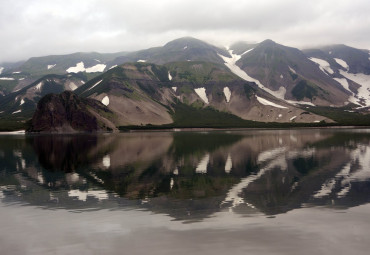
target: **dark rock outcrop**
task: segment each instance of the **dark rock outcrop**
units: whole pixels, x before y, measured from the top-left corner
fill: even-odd
[[[102,113],[107,115],[112,114],[110,110],[97,100],[81,98],[69,91],[66,91],[60,94],[49,94],[43,97],[39,102],[28,129],[27,132],[43,132],[62,133],[85,132],[92,132],[102,130],[112,130],[111,123],[107,123],[109,120],[101,116]],[[102,121],[103,118],[106,121]]]

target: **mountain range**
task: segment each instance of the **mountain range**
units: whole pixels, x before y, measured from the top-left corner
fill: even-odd
[[[239,42],[227,47],[221,48],[194,38],[187,37],[174,40],[162,46],[134,52],[121,52],[112,54],[90,53],[76,53],[67,55],[36,57],[23,62],[0,64],[0,122],[5,123],[2,129],[21,128],[33,115],[41,98],[50,93],[60,93],[67,90],[72,91],[79,98],[85,98],[100,101],[98,106],[104,105],[112,114],[99,120],[107,123],[98,126],[112,127],[112,122],[116,127],[137,126],[210,127],[214,126],[231,127],[252,126],[256,123],[309,123],[313,125],[322,123],[351,124],[370,124],[370,50],[357,49],[343,45],[332,45],[319,48],[302,50],[285,46],[269,40],[254,44]]]

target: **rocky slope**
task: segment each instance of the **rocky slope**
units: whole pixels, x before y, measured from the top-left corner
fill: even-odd
[[[315,61],[323,72],[331,78],[341,84],[344,89],[350,93],[349,101],[354,104],[360,105],[360,106],[365,108],[370,106],[370,52],[367,50],[363,50],[357,49],[343,45],[331,45],[333,46],[328,46],[317,49],[309,49],[304,51],[307,57]]]
[[[343,106],[347,104],[350,93],[341,86],[340,84],[325,73],[321,71],[317,64],[305,56],[303,52],[295,48],[287,47],[276,43],[270,40],[266,40],[256,45],[245,45],[246,52],[241,53],[242,46],[234,47],[239,54],[234,53],[233,49],[228,50],[232,54],[232,58],[223,57],[225,61],[232,70],[238,69],[247,80],[254,81],[264,90],[278,98],[282,99],[294,104],[307,103],[314,105],[329,106],[327,105]]]
[[[210,108],[223,112],[232,114],[246,120],[253,120],[269,122],[318,122],[323,120],[331,121],[324,117],[315,115],[275,98],[259,88],[256,84],[245,81],[229,71],[224,65],[193,61],[168,63],[163,66],[145,63],[125,64],[117,67],[83,85],[75,91],[78,95],[99,100],[116,114],[116,125],[125,125],[168,124],[173,122],[173,118],[177,113],[176,109],[179,104],[183,104],[199,110]]]
[[[49,94],[41,99],[38,104],[35,112],[32,118],[28,132],[50,132],[55,133],[82,132],[88,132],[104,130],[112,130],[116,128],[108,119],[112,112],[102,104],[96,100],[80,98],[71,92],[65,91],[59,95],[53,94]]]

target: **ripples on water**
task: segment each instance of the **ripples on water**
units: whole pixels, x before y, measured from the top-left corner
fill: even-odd
[[[52,225],[61,226],[50,219],[51,212],[66,213],[72,222],[77,212],[84,217],[86,224],[103,221],[107,233],[121,233],[126,231],[121,223],[123,219],[133,230],[160,228],[163,236],[169,235],[162,228],[173,228],[171,221],[178,221],[174,228],[186,229],[199,237],[225,238],[230,242],[237,240],[232,236],[243,226],[243,231],[256,225],[270,224],[285,219],[306,218],[307,209],[323,215],[323,222],[312,218],[316,224],[322,224],[336,212],[350,212],[350,208],[361,206],[368,208],[370,197],[370,130],[343,130],[315,129],[311,130],[259,130],[198,133],[194,132],[174,133],[166,132],[63,136],[59,135],[0,136],[0,196],[3,225],[5,212],[20,214],[22,219],[28,215],[27,210],[38,220],[42,217]],[[226,236],[215,233],[198,233],[210,228],[221,228],[234,233]],[[236,254],[248,251],[243,243],[237,243],[233,250]],[[276,231],[269,226],[269,230],[260,227],[257,232],[269,236]],[[221,254],[222,249],[212,242],[208,251]],[[12,227],[21,229],[22,225],[6,221],[10,232]],[[277,253],[294,254],[288,250],[274,246]],[[172,250],[165,246],[156,248],[158,254]],[[286,232],[287,238],[301,234],[305,239],[307,234]],[[296,241],[299,248],[313,243]],[[7,246],[10,253],[15,254],[8,240]],[[53,253],[58,245],[47,247]],[[110,244],[113,248],[107,252],[117,251],[115,244]],[[255,253],[265,254],[259,249],[251,249]],[[198,253],[185,248],[176,250]],[[140,250],[134,244],[131,252]],[[29,209],[22,209],[19,205],[27,205]],[[79,245],[87,243],[80,239]],[[92,251],[83,246],[85,252]],[[82,251],[75,247],[71,251]],[[190,236],[182,237],[189,241]],[[356,250],[362,251],[359,245]],[[346,250],[338,249],[339,253]],[[140,238],[146,237],[141,233]]]

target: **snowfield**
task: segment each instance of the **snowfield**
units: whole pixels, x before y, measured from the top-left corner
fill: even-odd
[[[75,83],[71,82],[69,85],[69,87],[72,91],[78,88]]]
[[[103,166],[107,168],[109,168],[111,164],[110,156],[108,155],[107,155],[103,157],[102,162]]]
[[[349,65],[343,60],[338,58],[334,58],[335,61],[341,66],[347,70],[349,69]]]
[[[47,69],[49,70],[55,67],[56,65],[57,64],[53,64],[51,65],[47,65]]]
[[[349,90],[349,85],[347,79],[343,78],[332,78],[341,84],[346,90],[351,92],[350,88]]]
[[[361,86],[358,90],[357,96],[359,99],[363,98],[366,106],[370,106],[370,75],[368,75],[361,73],[354,74],[346,71],[340,70],[340,74],[346,78],[353,81],[357,83]]]
[[[106,106],[110,105],[109,104],[109,97],[107,96],[105,96],[102,100],[101,102]]]
[[[295,74],[296,74],[296,71],[292,68],[289,66],[288,66],[290,71]]]
[[[105,70],[106,66],[105,64],[98,64],[96,65],[85,69],[86,73],[88,73],[103,72]]]
[[[225,171],[226,173],[230,173],[232,169],[232,159],[230,154],[229,153],[225,164]]]
[[[334,72],[331,68],[329,63],[326,61],[322,59],[316,58],[309,58],[311,61],[319,65],[319,67],[327,76],[328,72],[329,74],[333,74]]]
[[[69,73],[76,73],[85,71],[84,63],[82,62],[80,62],[76,64],[76,66],[68,68],[66,71]]]
[[[199,163],[196,169],[196,173],[203,174],[207,173],[207,167],[210,159],[210,155],[208,154],[206,154]]]
[[[85,91],[87,91],[92,89],[96,86],[102,82],[102,80],[99,81],[92,86]]]
[[[274,103],[263,98],[259,97],[256,94],[256,97],[259,102],[260,103],[264,105],[266,105],[274,107],[283,109],[287,109],[288,108]]]
[[[77,62],[76,66],[68,68],[66,71],[69,73],[73,73],[84,72],[84,71],[88,73],[101,72],[103,72],[106,67],[106,65],[104,64],[98,64],[94,66],[87,68],[85,68],[84,64],[82,61],[78,63]]]
[[[205,91],[206,91],[204,87],[200,88],[194,89],[197,95],[207,104],[209,104],[209,102]]]
[[[229,88],[230,87],[224,87],[223,91],[226,99],[227,103],[229,103],[231,96],[231,92]]]
[[[261,82],[256,79],[255,79],[250,76],[238,66],[237,67],[236,63],[241,57],[242,56],[252,51],[254,49],[253,48],[248,50],[240,55],[234,54],[232,50],[227,51],[230,52],[228,53],[232,56],[231,58],[218,54],[224,61],[226,66],[235,74],[241,78],[249,82],[254,82],[261,89],[262,89],[275,97],[285,101],[288,103],[296,105],[297,104],[306,104],[314,106],[313,104],[309,102],[299,101],[285,100],[286,89],[285,88],[281,86],[278,91],[274,91],[264,86]],[[296,73],[296,71],[290,67],[288,68],[292,71],[290,72]]]
[[[37,84],[35,88],[35,90],[41,90],[43,83],[44,82],[41,82]]]
[[[14,111],[12,114],[20,113],[22,110],[17,110],[19,111]]]

